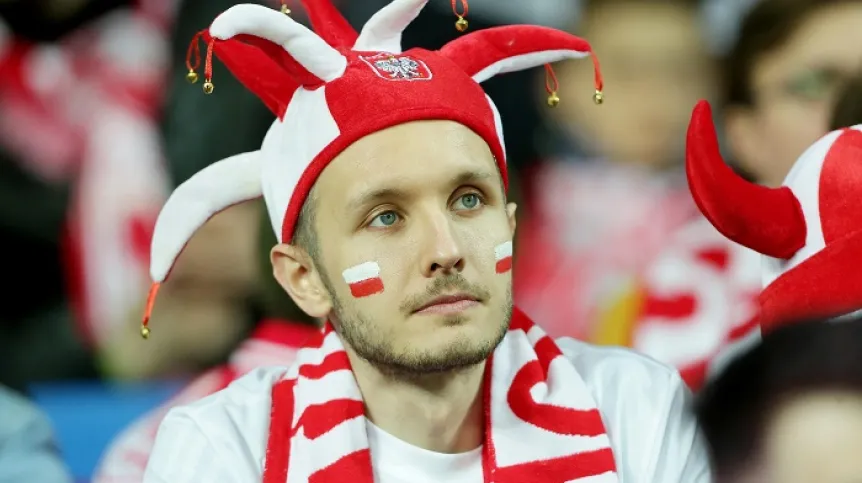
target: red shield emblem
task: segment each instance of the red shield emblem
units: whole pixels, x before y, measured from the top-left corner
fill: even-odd
[[[425,63],[421,60],[405,55],[384,53],[381,53],[369,56],[359,56],[359,58],[369,66],[380,78],[392,81],[407,81],[430,80],[432,77],[432,73]]]

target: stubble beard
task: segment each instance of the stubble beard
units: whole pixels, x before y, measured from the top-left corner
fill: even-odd
[[[333,305],[334,319],[333,324],[343,343],[351,348],[354,353],[369,363],[386,376],[400,379],[413,380],[461,372],[474,367],[487,360],[508,332],[513,308],[511,287],[507,292],[503,305],[503,315],[495,331],[484,340],[473,340],[463,337],[438,350],[406,348],[400,350],[394,346],[389,338],[364,315],[347,307],[339,298],[328,276],[321,272],[321,279],[330,295]],[[448,326],[460,325],[466,322],[465,317],[460,315],[447,318],[444,324]]]

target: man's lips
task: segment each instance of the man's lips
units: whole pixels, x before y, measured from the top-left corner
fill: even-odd
[[[479,304],[477,298],[468,294],[452,294],[437,297],[428,302],[415,311],[416,314],[456,314]]]

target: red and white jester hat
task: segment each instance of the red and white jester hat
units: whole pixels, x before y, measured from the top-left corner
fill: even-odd
[[[821,138],[800,156],[779,188],[769,188],[748,182],[734,173],[721,157],[709,105],[702,101],[694,109],[687,137],[686,169],[691,191],[698,207],[715,228],[728,238],[764,255],[762,268],[764,288],[760,296],[762,330],[767,331],[782,323],[812,317],[835,317],[862,309],[862,125],[834,131]]]
[[[363,136],[398,124],[420,120],[452,120],[471,128],[487,142],[497,161],[503,180],[507,184],[504,139],[498,111],[479,83],[499,74],[521,70],[565,59],[580,58],[592,54],[587,41],[556,29],[522,25],[484,29],[459,37],[436,52],[418,48],[402,51],[401,34],[429,0],[394,0],[370,18],[360,32],[355,31],[328,0],[302,0],[315,33],[277,10],[254,4],[235,5],[223,13],[200,35],[207,44],[204,92],[213,92],[211,60],[214,53],[244,85],[261,99],[277,117],[257,151],[240,154],[211,164],[177,188],[164,206],[156,223],[151,250],[152,285],[142,328],[144,338],[149,334],[147,323],[159,284],[164,281],[188,240],[211,216],[235,204],[263,196],[277,237],[282,242],[289,242],[305,199],[320,174],[334,157]],[[602,84],[597,62],[593,56],[596,71],[595,100],[600,104]],[[549,105],[559,101],[554,90],[549,87]],[[194,66],[190,64],[189,80],[195,81]],[[459,14],[458,31],[467,26]],[[189,50],[195,55],[197,41]]]

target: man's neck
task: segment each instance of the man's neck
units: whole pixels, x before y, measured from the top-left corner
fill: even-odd
[[[474,449],[482,444],[483,435],[482,386],[484,363],[452,373],[407,377],[399,377],[381,371],[348,350],[354,374],[363,397],[366,408],[366,416],[379,428],[405,442],[427,450],[442,453],[460,453]]]

